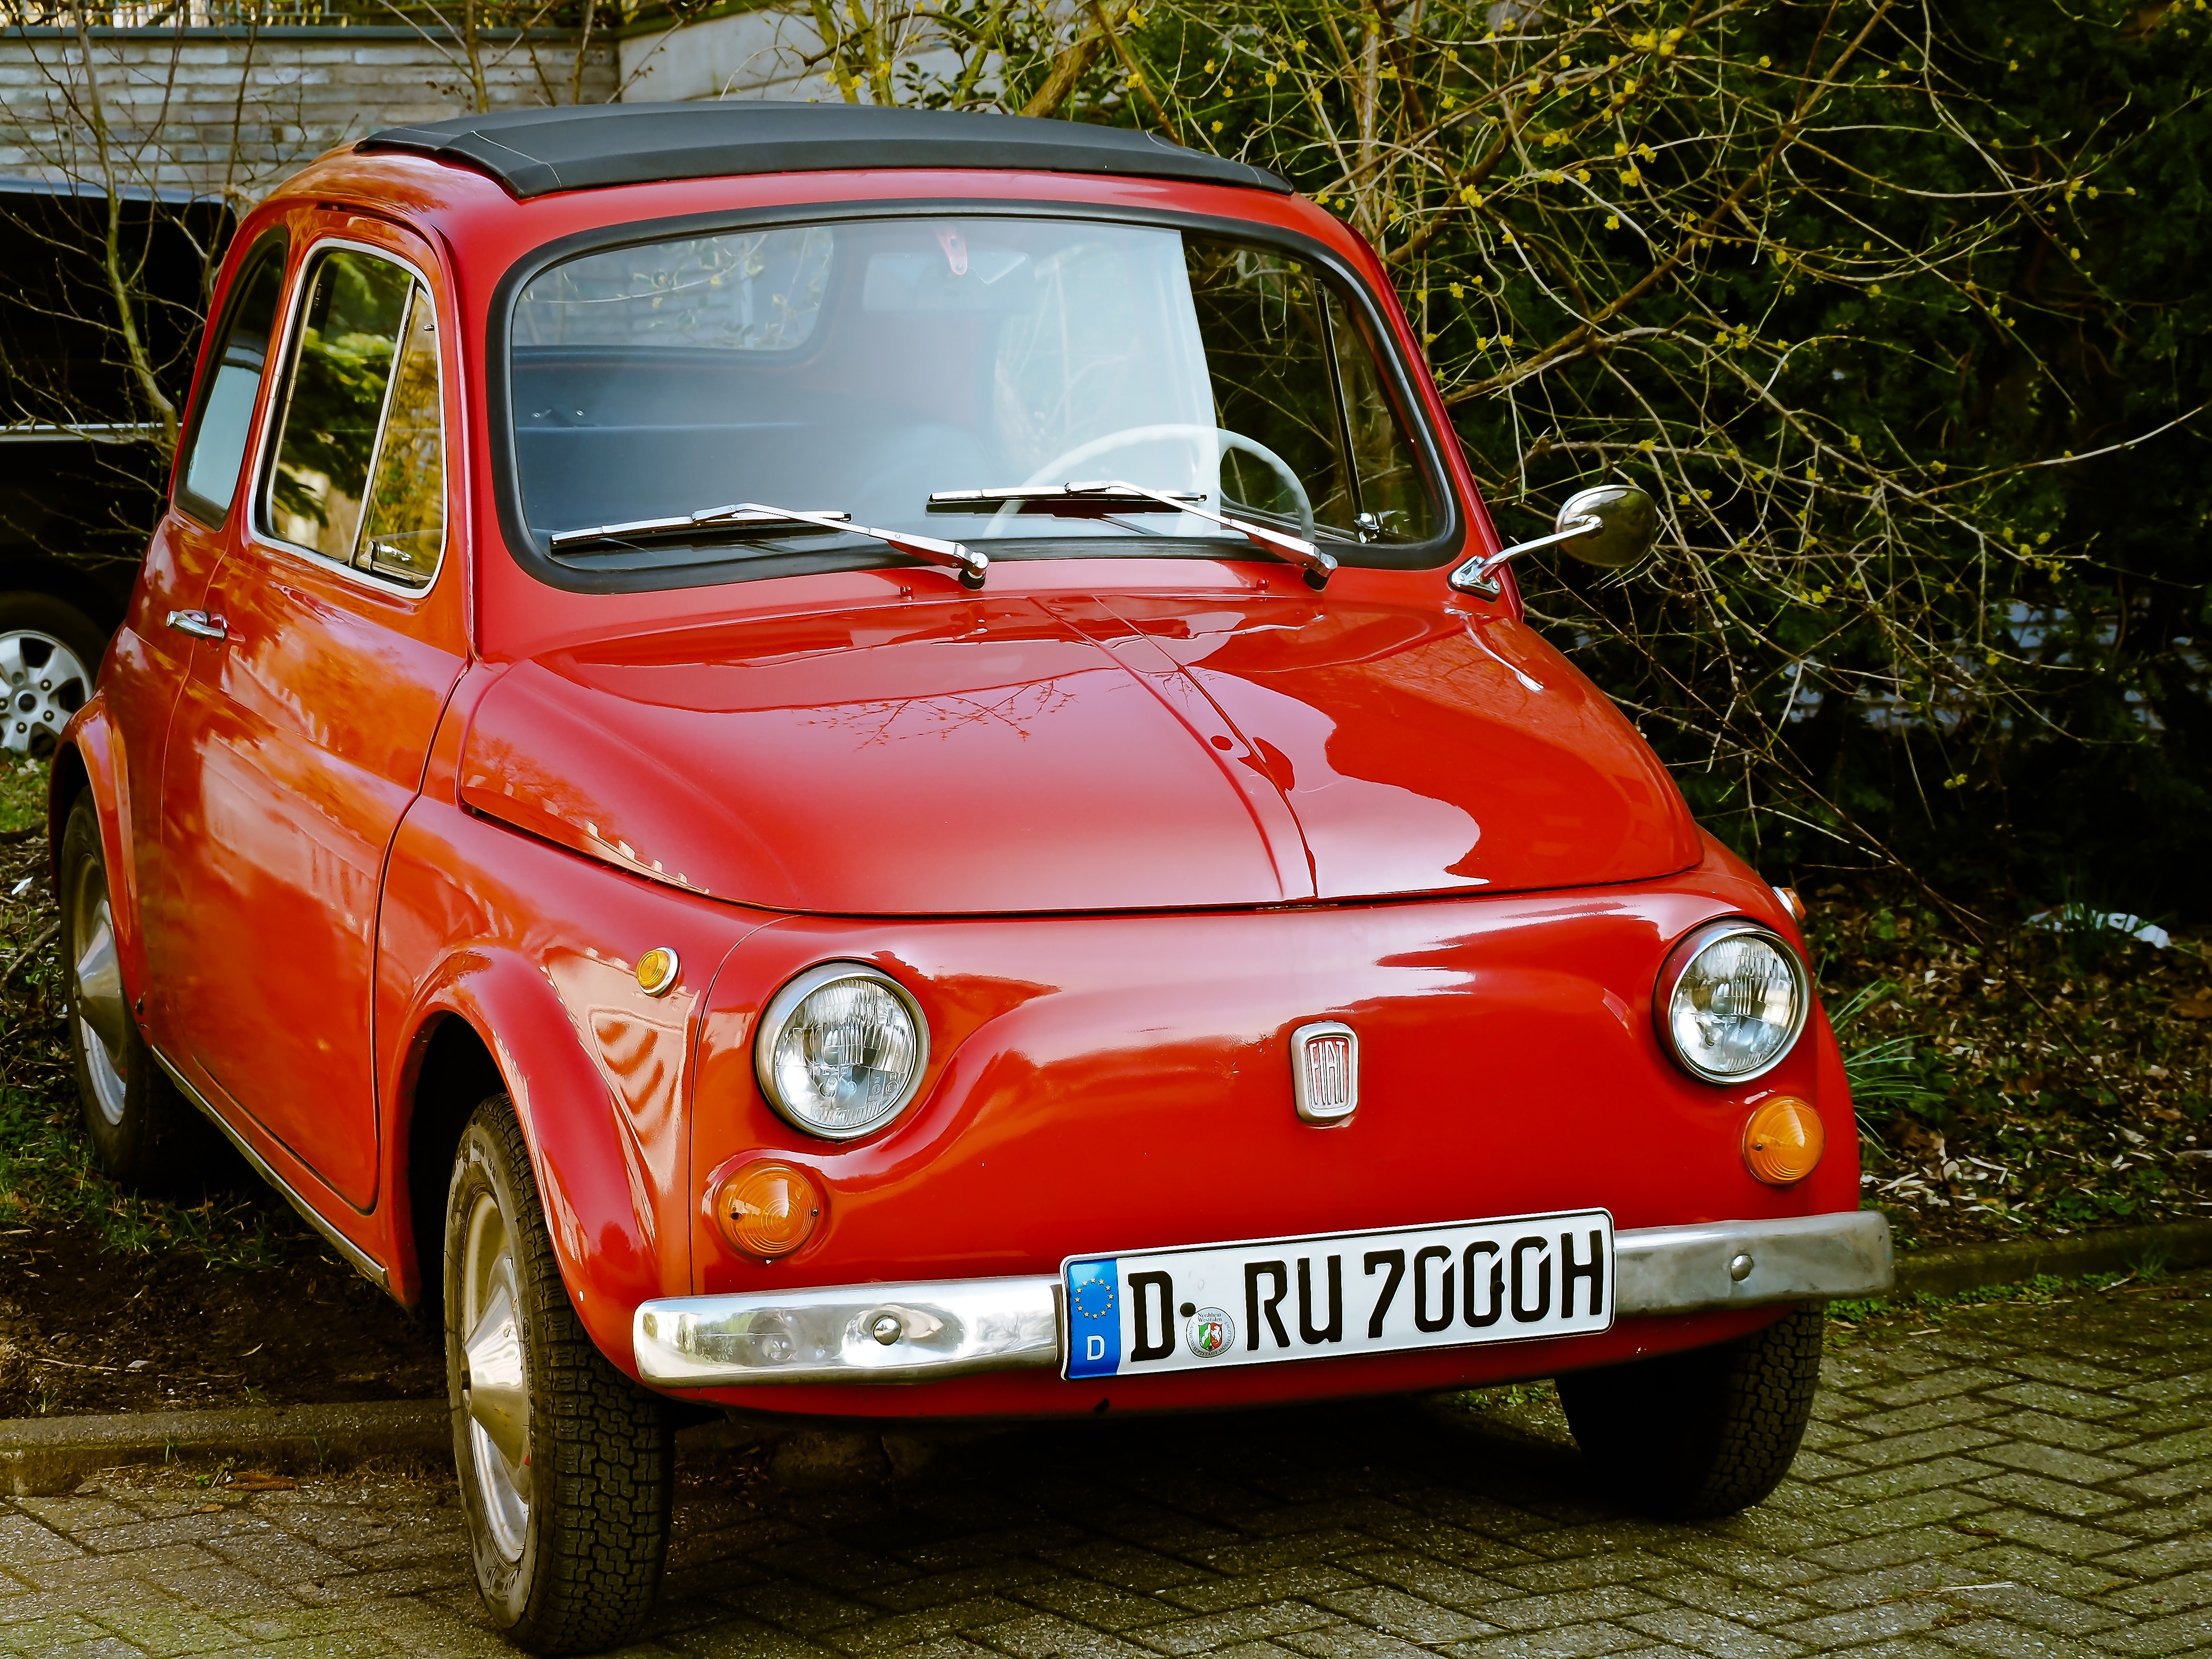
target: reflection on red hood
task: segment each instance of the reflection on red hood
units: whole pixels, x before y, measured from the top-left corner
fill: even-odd
[[[973,914],[1237,906],[1478,890],[1510,890],[1639,880],[1687,868],[1699,854],[1694,826],[1671,780],[1616,710],[1524,624],[1408,607],[1245,594],[1096,599],[986,597],[753,620],[550,652],[508,669],[480,702],[462,760],[462,797],[475,810],[655,878],[769,908],[841,914]]]

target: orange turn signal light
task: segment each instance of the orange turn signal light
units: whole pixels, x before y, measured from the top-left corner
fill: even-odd
[[[816,1180],[802,1169],[782,1161],[763,1160],[744,1164],[720,1183],[714,1195],[714,1217],[726,1240],[738,1253],[769,1261],[790,1254],[806,1243],[818,1224],[824,1208],[824,1196]]]
[[[1788,1186],[1803,1179],[1816,1168],[1825,1148],[1825,1128],[1814,1108],[1802,1099],[1784,1094],[1760,1102],[1746,1125],[1742,1150],[1747,1168],[1757,1179],[1770,1185]]]

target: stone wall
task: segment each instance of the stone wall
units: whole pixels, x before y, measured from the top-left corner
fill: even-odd
[[[256,198],[323,151],[386,126],[461,113],[473,108],[477,82],[493,109],[570,102],[577,87],[578,38],[566,31],[498,32],[480,38],[474,59],[457,38],[404,27],[94,30],[89,81],[78,39],[65,31],[26,27],[0,30],[0,174],[229,192],[242,202]],[[582,49],[581,102],[609,102],[617,93],[615,46],[603,39]],[[100,163],[92,116],[95,95],[112,136],[108,165]]]

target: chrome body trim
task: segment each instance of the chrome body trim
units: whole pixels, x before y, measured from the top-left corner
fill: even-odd
[[[1894,1286],[1889,1223],[1880,1212],[1861,1211],[1755,1221],[1721,1221],[1694,1225],[1625,1230],[1616,1233],[1616,1310],[1621,1315],[1669,1313],[1884,1294]]]
[[[794,1382],[915,1382],[991,1370],[1060,1366],[1060,1279],[1051,1275],[912,1283],[821,1286],[782,1291],[658,1298],[641,1304],[633,1316],[633,1344],[639,1376],[649,1385],[679,1389]],[[1854,1212],[1759,1221],[1731,1221],[1619,1231],[1616,1239],[1615,1310],[1621,1316],[1665,1314],[1881,1294],[1893,1285],[1888,1223],[1878,1212]]]
[[[325,1240],[342,1258],[380,1290],[389,1292],[388,1270],[341,1233],[285,1181],[160,1051],[149,1045],[149,1051],[183,1095],[230,1140],[257,1173],[279,1193]]]
[[[643,1303],[633,1316],[634,1352],[641,1381],[665,1387],[822,1382],[905,1382],[1014,1368],[1058,1368],[1060,1354],[1058,1277],[1044,1275],[933,1282],[826,1286],[787,1291],[663,1298]]]
[[[66,441],[113,444],[149,441],[161,438],[163,429],[156,423],[112,422],[82,422],[75,423],[30,422],[0,425],[0,443]]]

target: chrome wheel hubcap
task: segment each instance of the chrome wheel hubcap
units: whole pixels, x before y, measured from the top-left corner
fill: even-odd
[[[125,1116],[128,1059],[125,1041],[130,1018],[120,980],[105,872],[97,863],[88,859],[78,869],[70,900],[73,1035],[84,1060],[95,1108],[110,1126],[120,1125]]]
[[[467,1219],[463,1258],[461,1326],[466,1370],[463,1388],[473,1465],[492,1541],[506,1560],[517,1563],[523,1553],[532,1486],[529,1455],[529,1405],[519,1324],[520,1300],[511,1233],[495,1200],[489,1193],[477,1195]]]
[[[0,728],[0,748],[16,754],[48,755],[66,721],[90,695],[91,675],[72,650],[58,639],[41,633],[26,630],[0,634],[0,685],[7,697],[4,726]]]

